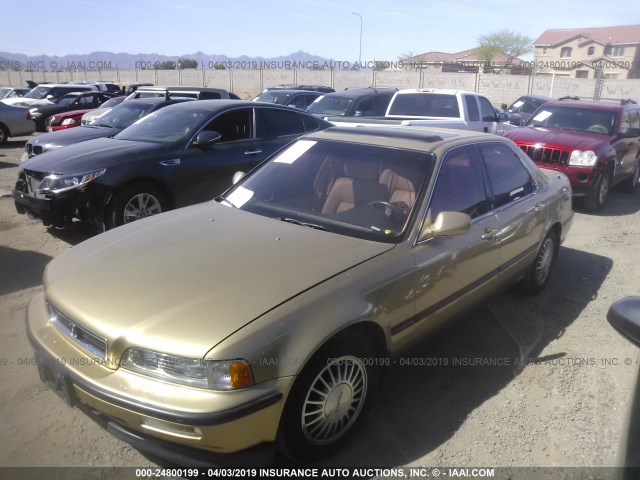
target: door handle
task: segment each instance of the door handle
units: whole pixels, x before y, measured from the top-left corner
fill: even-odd
[[[262,153],[262,150],[260,149],[255,149],[257,150],[249,151],[245,151],[244,154],[247,155],[253,155],[257,154]]]
[[[535,213],[536,212],[540,212],[543,211],[545,205],[542,203],[537,203],[534,208]]]
[[[489,241],[495,238],[496,230],[498,229],[486,228],[485,227],[484,234],[482,235],[482,239],[486,241]]]

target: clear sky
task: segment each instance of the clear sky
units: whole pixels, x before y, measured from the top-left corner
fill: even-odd
[[[608,26],[640,23],[640,3],[636,0],[616,0],[607,2],[590,0],[388,0],[273,0],[269,1],[247,0],[225,1],[205,0],[3,0],[0,9],[0,51],[33,55],[57,55],[90,53],[96,51],[182,55],[201,51],[207,54],[222,54],[232,57],[244,55],[250,56],[275,57],[301,51],[337,60],[356,61],[359,53],[360,19],[353,12],[362,15],[362,60],[396,60],[403,52],[416,54],[432,51],[456,52],[477,46],[478,36],[502,29],[508,29],[535,39],[547,29]]]

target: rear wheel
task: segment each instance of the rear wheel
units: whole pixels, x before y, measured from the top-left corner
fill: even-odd
[[[5,143],[8,139],[9,138],[9,134],[5,126],[1,124],[0,125],[0,145]]]
[[[611,181],[610,173],[604,172],[594,189],[588,192],[584,200],[584,205],[585,209],[591,212],[597,212],[603,209],[608,197]]]
[[[638,183],[640,176],[640,159],[636,164],[632,175],[628,178],[623,181],[622,185],[622,190],[628,193],[633,193]]]
[[[287,401],[281,422],[278,441],[281,449],[290,458],[307,461],[320,458],[328,454],[340,445],[354,430],[368,411],[375,391],[379,382],[379,367],[372,365],[370,360],[374,357],[374,349],[362,336],[352,333],[335,340],[320,349],[303,370],[294,385]]]
[[[105,218],[105,228],[109,229],[144,218],[161,213],[169,209],[169,203],[161,190],[152,184],[144,183],[134,183],[126,186],[116,193],[107,206]]]
[[[546,285],[548,281],[553,264],[555,260],[559,242],[558,237],[555,231],[551,230],[544,239],[539,249],[534,262],[527,272],[525,277],[522,282],[522,286],[525,293],[530,294],[536,294],[542,291]]]

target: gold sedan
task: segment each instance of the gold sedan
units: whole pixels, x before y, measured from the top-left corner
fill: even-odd
[[[67,251],[49,264],[44,275],[44,292],[34,297],[27,310],[27,331],[37,355],[41,378],[73,405],[83,405],[103,419],[110,432],[142,450],[191,466],[264,463],[277,447],[293,458],[313,460],[339,446],[363,419],[390,359],[448,320],[499,289],[518,281],[531,294],[540,291],[546,284],[559,247],[572,223],[571,188],[565,175],[540,169],[508,139],[486,134],[406,127],[334,128],[302,137],[246,176],[216,200],[152,217],[106,232]]]

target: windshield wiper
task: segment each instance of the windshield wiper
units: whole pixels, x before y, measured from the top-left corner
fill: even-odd
[[[282,217],[278,219],[280,220],[289,223],[308,227],[319,230],[326,231],[327,231],[327,228],[323,226],[306,222],[303,222],[292,218]]]

